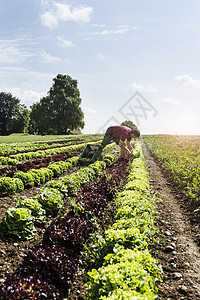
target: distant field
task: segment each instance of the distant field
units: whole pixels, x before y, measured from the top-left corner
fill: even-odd
[[[40,141],[43,142],[55,140],[62,140],[75,138],[76,139],[80,138],[84,136],[84,138],[94,136],[94,138],[98,138],[97,139],[101,137],[102,136],[98,134],[94,135],[80,134],[82,135],[43,135],[45,136],[37,135],[18,134],[12,134],[8,136],[0,136],[0,144],[3,143],[19,143],[32,142],[36,142]]]
[[[174,182],[178,187],[183,194],[185,194],[195,201],[195,202],[200,203],[200,188],[199,190],[200,182],[200,136],[195,136],[161,135],[149,135],[144,137],[145,141],[151,151],[159,160],[163,167],[168,173],[172,174]]]

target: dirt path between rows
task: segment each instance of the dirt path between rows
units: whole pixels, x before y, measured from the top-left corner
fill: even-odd
[[[175,299],[180,300],[184,299],[193,300],[200,299],[200,248],[195,242],[196,234],[192,229],[190,221],[190,215],[185,208],[185,199],[179,196],[179,199],[176,195],[177,193],[173,186],[169,183],[166,177],[154,159],[146,145],[143,144],[143,151],[150,176],[150,182],[153,192],[162,199],[157,205],[158,217],[156,224],[162,236],[161,239],[165,242],[159,244],[152,250],[154,257],[158,259],[163,269],[163,281],[159,285],[159,300],[168,300]]]

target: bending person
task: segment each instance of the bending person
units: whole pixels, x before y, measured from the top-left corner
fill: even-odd
[[[140,135],[140,131],[136,129],[132,129],[128,127],[119,125],[115,125],[117,126],[111,126],[107,129],[102,142],[101,145],[101,147],[102,149],[112,141],[113,141],[118,145],[119,145],[121,149],[120,154],[120,159],[122,159],[129,160],[131,153],[131,151],[134,147],[135,146],[130,144],[131,140],[134,139],[138,138]]]

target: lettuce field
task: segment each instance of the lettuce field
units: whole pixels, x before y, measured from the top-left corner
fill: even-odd
[[[42,137],[16,136],[1,140],[0,149],[0,299],[67,299],[71,300],[136,299],[140,300],[159,299],[200,299],[200,277],[197,273],[200,261],[199,249],[200,243],[199,229],[200,211],[199,205],[200,197],[199,187],[200,183],[200,137],[171,136],[161,135],[144,136],[135,143],[135,149],[129,161],[119,159],[119,148],[114,142],[104,148],[101,159],[85,166],[77,159],[87,144],[100,145],[103,135],[72,135],[70,136],[46,136]]]

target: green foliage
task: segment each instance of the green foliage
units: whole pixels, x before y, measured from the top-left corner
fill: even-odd
[[[27,173],[31,174],[32,178],[33,176],[34,186],[39,186],[40,184],[40,183],[44,182],[43,178],[44,177],[39,175],[42,174],[37,171],[39,170],[35,170],[33,169],[31,170]]]
[[[111,296],[113,292],[120,289],[125,291],[129,291],[131,290],[135,291],[135,296],[139,296],[141,294],[145,296],[151,296],[155,297],[157,290],[155,283],[155,279],[143,268],[141,264],[139,268],[138,262],[133,260],[129,261],[121,262],[104,266],[98,269],[98,271],[94,269],[88,273],[90,280],[88,286],[88,290],[87,299],[105,299],[110,296]]]
[[[63,207],[63,201],[64,197],[63,193],[58,190],[54,188],[48,187],[43,187],[38,193],[36,197],[36,198],[45,210],[48,216],[49,215],[57,215],[58,211]]]
[[[11,93],[7,93],[1,92],[0,95],[0,133],[1,135],[5,135],[9,134],[8,127],[8,126],[12,119],[14,115],[15,107],[19,104],[20,100],[19,99],[12,96]]]
[[[173,177],[174,182],[180,191],[182,193],[191,198],[194,202],[199,203],[200,199],[200,174],[200,136],[184,136],[162,135],[150,135],[148,136],[144,136],[145,141],[153,154],[157,157],[162,166],[169,175]]]
[[[145,182],[143,182],[140,180],[135,180],[133,181],[129,181],[126,185],[125,190],[136,190],[142,192],[144,192],[148,190],[149,188],[149,183]]]
[[[109,154],[105,154],[103,158],[103,160],[106,164],[106,166],[111,166],[114,162],[116,158],[114,155],[107,153]]]
[[[132,121],[128,120],[125,121],[120,124],[123,126],[124,126],[128,127],[132,129],[137,129],[137,127]]]
[[[43,177],[44,175],[45,181],[46,182],[53,178],[53,171],[51,169],[45,168],[41,168],[39,170],[42,174]]]
[[[63,173],[63,169],[60,167],[58,166],[60,165],[52,164],[49,166],[48,165],[48,169],[52,170],[53,174],[54,177],[58,177]]]
[[[39,222],[44,220],[46,216],[46,212],[45,211],[42,207],[42,206],[36,199],[30,198],[21,198],[23,199],[18,199],[18,203],[16,207],[17,208],[26,208],[30,210],[32,215],[35,219],[35,221]]]
[[[149,190],[148,175],[146,171],[140,144],[136,144],[136,151],[139,151],[140,155],[138,159],[132,161],[130,173],[126,184],[123,191],[119,193],[115,201],[116,205],[116,212],[115,221],[105,232],[103,237],[99,234],[91,236],[86,250],[91,262],[95,262],[95,258],[101,261],[104,255],[104,265],[97,270],[94,269],[88,273],[89,278],[87,300],[108,299],[125,299],[144,299],[142,300],[158,299],[157,292],[156,282],[161,280],[161,269],[156,260],[152,258],[148,250],[148,242],[151,241],[157,231],[153,221],[155,216],[155,200],[151,195]]]
[[[131,151],[131,157],[134,158],[139,158],[140,156],[140,152],[133,149]]]
[[[21,171],[19,172],[14,175],[14,178],[18,178],[22,180],[21,181],[23,182],[24,185],[24,188],[29,188],[34,186],[34,179],[32,175],[30,174],[32,173],[26,172],[28,173],[24,172]]]
[[[134,250],[130,249],[126,249],[123,247],[117,245],[114,250],[114,253],[110,254],[107,255],[104,259],[104,266],[105,266],[109,264],[114,264],[118,263],[123,262],[137,263],[138,266],[140,266],[146,270],[150,275],[154,277],[155,281],[159,280],[160,282],[161,278],[162,269],[161,267],[158,263],[158,261],[154,258],[153,258],[147,249],[142,251],[139,250],[135,248]]]
[[[156,230],[154,227],[154,219],[148,212],[144,212],[141,218],[141,215],[134,214],[134,217],[130,218],[127,218],[127,215],[123,214],[124,217],[126,217],[126,219],[120,219],[115,222],[112,227],[114,229],[126,229],[134,227],[134,228],[138,228],[141,233],[148,236],[153,235],[155,234]],[[122,208],[125,210],[127,207]],[[119,218],[119,214],[118,212],[118,216]],[[151,230],[151,235],[150,233]]]
[[[36,230],[34,224],[35,219],[32,215],[30,210],[26,208],[9,208],[5,213],[0,223],[0,231],[2,235],[9,235],[23,239],[27,240],[33,238],[36,232]]]
[[[28,132],[28,128],[30,119],[29,115],[30,115],[29,109],[24,105],[19,104],[14,107],[14,113],[13,111],[14,116],[10,121],[8,125],[8,132],[11,133],[15,132],[16,133],[21,133]]]
[[[116,229],[112,228],[108,229],[105,233],[105,243],[106,241],[104,248],[105,248],[107,253],[112,251],[116,244],[122,245],[127,248],[131,248],[132,249],[136,247],[139,249],[143,249],[147,247],[146,236],[140,233],[140,230],[137,228],[131,227],[133,228],[121,229]]]
[[[53,79],[53,84],[48,93],[48,96],[44,97],[37,103],[33,104],[30,116],[31,118],[31,130],[40,134],[66,134],[69,129],[74,130],[72,129],[84,128],[84,120],[83,122],[84,115],[80,107],[81,103],[80,93],[78,89],[78,84],[77,80],[73,79],[68,75],[58,74],[56,78]]]
[[[0,194],[1,196],[6,195],[13,194],[13,193],[22,191],[24,189],[24,185],[22,180],[18,178],[15,178],[3,177],[1,178],[0,179]]]
[[[60,179],[60,183],[61,181],[63,185],[64,184],[68,191],[69,196],[76,196],[81,187],[82,186],[88,183],[93,179],[101,174],[103,174],[102,173],[106,166],[105,162],[102,162],[98,161],[92,164],[88,167],[83,168],[76,172],[66,176]]]
[[[48,181],[45,185],[45,187],[50,187],[58,190],[63,193],[64,197],[67,197],[68,195],[68,190],[66,186],[64,185],[62,181],[58,180],[50,180],[52,181]]]
[[[156,299],[158,300],[158,296],[157,295],[150,292],[150,293],[141,294],[135,291],[136,290],[126,289],[118,289],[116,290],[115,290],[111,293],[109,293],[109,296],[103,297],[105,296],[101,297],[101,300],[125,300],[129,299],[134,300],[151,300]]]

